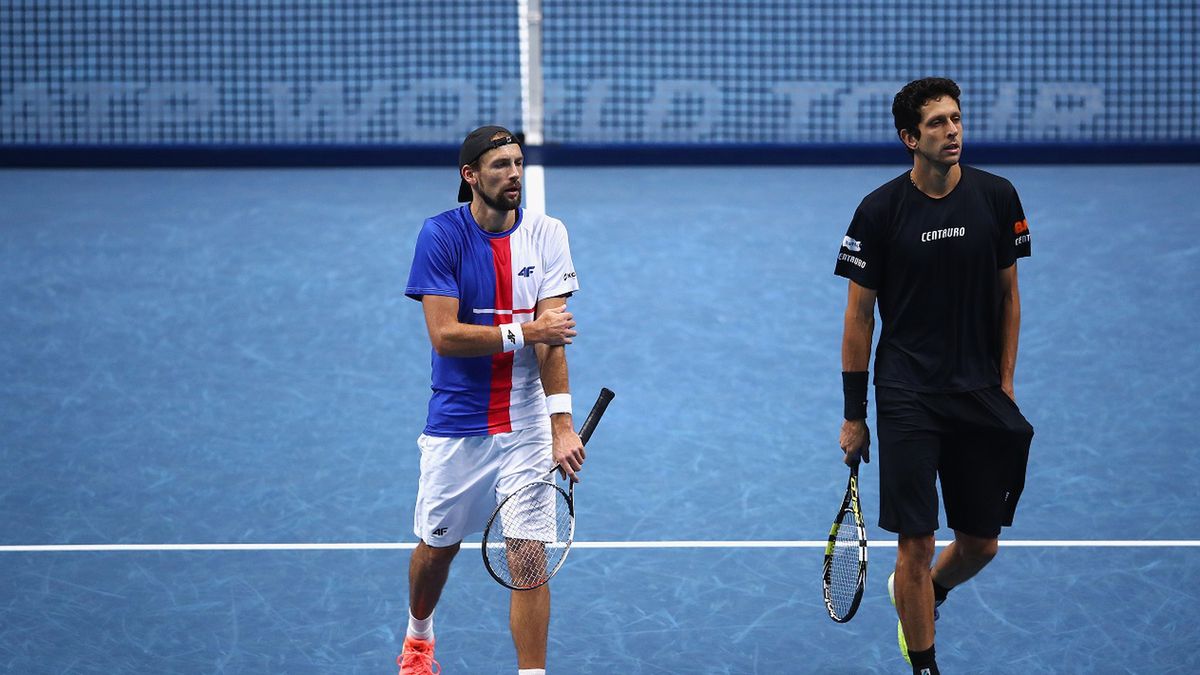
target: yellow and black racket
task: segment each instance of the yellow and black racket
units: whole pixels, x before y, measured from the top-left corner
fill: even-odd
[[[853,617],[859,606],[865,585],[868,557],[867,533],[862,516],[858,490],[858,474],[859,462],[855,461],[851,466],[849,479],[844,497],[830,532],[824,558],[823,571],[823,594],[828,614],[836,623],[847,623]]]

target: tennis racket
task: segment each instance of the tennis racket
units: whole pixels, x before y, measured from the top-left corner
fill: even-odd
[[[502,500],[490,517],[484,532],[481,546],[484,564],[490,575],[503,586],[515,590],[530,590],[546,584],[563,565],[573,542],[575,523],[574,498],[574,482],[565,490],[556,483],[555,474],[560,469],[556,466],[547,475],[517,489]],[[615,393],[603,387],[599,396],[580,429],[579,437],[585,446]]]
[[[851,465],[849,479],[844,497],[829,534],[823,565],[823,593],[828,614],[835,622],[844,623],[851,620],[859,607],[865,584],[868,557],[867,534],[861,511],[858,489],[858,461]]]

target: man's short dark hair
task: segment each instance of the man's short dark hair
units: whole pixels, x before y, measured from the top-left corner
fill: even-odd
[[[921,109],[927,102],[949,95],[961,108],[960,97],[960,89],[954,81],[946,78],[929,77],[908,82],[894,97],[892,109],[897,134],[906,129],[916,138],[920,138],[919,125],[921,118]]]

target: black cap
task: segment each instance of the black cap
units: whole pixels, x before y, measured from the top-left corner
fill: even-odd
[[[460,148],[458,165],[460,173],[462,166],[473,163],[489,150],[515,143],[520,143],[520,139],[502,126],[489,125],[478,128],[468,134]],[[464,180],[460,180],[460,186],[458,196],[458,202],[470,202],[472,198],[472,191],[470,185]],[[503,137],[495,138],[502,133]]]

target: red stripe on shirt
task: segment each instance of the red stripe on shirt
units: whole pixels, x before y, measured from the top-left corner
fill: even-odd
[[[491,381],[488,414],[488,434],[505,433],[511,431],[510,407],[512,384],[514,352],[503,352],[492,355],[491,372]],[[495,276],[495,300],[494,309],[499,310],[513,310],[511,251],[508,237],[490,239]],[[511,321],[510,316],[497,312],[494,316],[494,325],[500,325]]]

